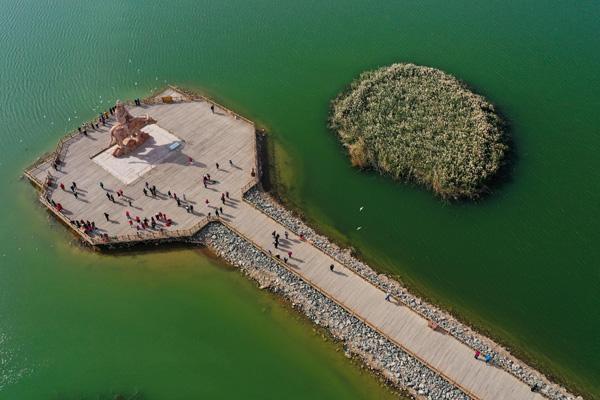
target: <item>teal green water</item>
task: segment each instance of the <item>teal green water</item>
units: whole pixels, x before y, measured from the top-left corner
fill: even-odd
[[[46,397],[50,394],[91,395],[106,390],[139,390],[152,398],[164,398],[179,390],[225,398],[277,392],[283,396],[340,398],[383,395],[370,379],[345,362],[305,326],[234,273],[228,273],[199,254],[187,252],[107,259],[65,246],[63,229],[46,224],[46,216],[34,203],[32,190],[18,179],[20,170],[41,152],[49,149],[64,132],[116,99],[143,96],[166,82],[203,90],[268,127],[276,141],[279,171],[289,199],[325,230],[349,242],[377,267],[393,272],[425,295],[450,307],[592,397],[600,397],[600,339],[600,245],[600,164],[597,153],[600,146],[600,2],[480,2],[404,1],[360,2],[182,1],[176,2],[44,2],[0,0],[0,133],[0,177],[3,189],[2,260],[0,271],[0,352],[11,360],[5,369],[16,383],[4,384],[0,397]],[[518,157],[509,180],[489,198],[477,204],[443,204],[424,191],[351,169],[341,148],[325,127],[328,101],[362,70],[403,60],[436,67],[458,76],[495,104],[511,123]],[[272,313],[261,314],[266,303]]]

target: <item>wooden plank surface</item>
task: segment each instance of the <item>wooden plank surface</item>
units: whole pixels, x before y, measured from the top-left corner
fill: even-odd
[[[51,198],[64,207],[64,215],[70,219],[95,221],[100,233],[115,236],[136,233],[136,227],[130,227],[125,215],[126,210],[134,217],[149,218],[161,211],[174,221],[169,230],[180,230],[192,227],[201,218],[210,212],[214,215],[214,210],[205,206],[204,201],[208,198],[211,205],[218,205],[220,193],[211,185],[204,189],[202,178],[206,173],[218,182],[219,190],[228,191],[239,198],[240,188],[253,179],[249,173],[255,166],[255,133],[254,126],[219,109],[212,113],[208,102],[184,102],[171,104],[160,104],[129,108],[133,115],[149,115],[156,119],[159,126],[185,142],[181,149],[174,150],[158,164],[130,184],[124,184],[116,177],[90,159],[109,146],[109,131],[113,121],[107,127],[100,127],[98,131],[88,129],[88,136],[79,136],[68,147],[59,171],[54,171],[49,163],[35,172],[42,181],[48,172],[55,176],[59,184],[63,183],[67,190],[53,190]],[[176,194],[180,199],[187,198],[182,204],[193,205],[195,214],[188,214],[184,207],[178,207],[176,200],[167,196],[168,191]],[[146,182],[157,187],[158,196],[144,196],[143,191]],[[73,181],[77,184],[78,199],[68,190]],[[117,190],[123,190],[126,198],[117,197]],[[111,193],[117,202],[112,202],[105,196]],[[104,212],[109,214],[110,222],[105,219]],[[132,208],[126,203],[129,198],[132,202]],[[189,163],[190,156],[194,162]],[[220,164],[217,171],[216,162]],[[102,181],[104,189],[99,186]]]

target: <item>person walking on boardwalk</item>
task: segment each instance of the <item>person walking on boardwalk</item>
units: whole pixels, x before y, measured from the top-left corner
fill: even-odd
[[[478,360],[480,355],[481,354],[479,350],[476,350],[474,356],[474,358]]]
[[[215,213],[216,217],[219,217],[220,213],[219,215],[219,210],[217,210],[219,209],[215,210]]]
[[[109,214],[105,212],[104,211],[104,215],[106,219],[106,221],[109,221]]]
[[[331,264],[330,267],[329,266],[331,272],[335,271],[334,270],[334,264]]]
[[[212,113],[214,114],[215,110],[214,112],[215,108],[214,105],[211,105],[210,108]]]
[[[218,161],[216,164],[216,169],[219,170],[219,166],[220,168]]]
[[[219,207],[219,209],[221,213],[222,215],[223,213],[223,208],[221,207]]]
[[[391,302],[391,295],[390,293],[386,293],[385,298],[386,301]]]
[[[288,256],[291,260],[292,257],[292,253],[293,255],[292,251],[288,251]]]
[[[64,191],[65,191],[65,187],[63,183],[60,183],[60,188]]]
[[[99,187],[100,185],[101,189],[104,189],[104,185],[103,182],[99,182]]]
[[[77,189],[77,187],[76,182],[72,182],[72,187],[76,189]]]
[[[76,200],[77,198],[78,200],[78,192],[74,191],[73,194]]]
[[[286,239],[289,239],[289,235],[287,231],[284,231],[284,235]]]
[[[224,205],[225,203],[225,196],[222,192],[221,196],[221,200]]]
[[[229,199],[230,198],[229,193],[227,190],[225,193],[226,198]]]

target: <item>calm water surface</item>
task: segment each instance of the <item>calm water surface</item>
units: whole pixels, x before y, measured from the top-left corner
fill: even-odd
[[[116,99],[143,96],[167,82],[203,90],[268,127],[274,137],[281,181],[291,201],[327,232],[355,246],[373,265],[396,274],[427,296],[450,307],[590,395],[600,398],[600,339],[600,253],[598,224],[600,215],[600,131],[600,2],[500,2],[382,1],[378,2],[202,1],[157,2],[27,1],[0,0],[0,171],[4,215],[0,230],[0,353],[1,359],[0,398],[92,395],[112,390],[139,391],[151,398],[166,398],[175,393],[229,397],[275,393],[282,396],[334,398],[385,396],[372,379],[363,376],[301,322],[237,274],[192,251],[177,251],[147,255],[102,257],[68,246],[65,230],[48,222],[46,214],[35,204],[33,190],[18,179],[21,169],[65,133]],[[508,181],[491,196],[478,204],[443,204],[425,191],[352,169],[326,124],[328,101],[361,71],[397,61],[408,61],[441,68],[461,78],[494,102],[510,122],[518,156]]]

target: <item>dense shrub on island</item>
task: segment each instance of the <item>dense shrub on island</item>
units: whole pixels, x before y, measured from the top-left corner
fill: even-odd
[[[487,185],[498,171],[508,150],[505,139],[504,124],[492,105],[479,95],[472,92],[462,83],[454,77],[437,69],[409,64],[395,64],[390,66],[363,73],[332,101],[329,125],[337,134],[348,151],[353,165],[363,168],[372,168],[397,180],[416,182],[432,190],[444,199],[476,198],[487,189]]]

